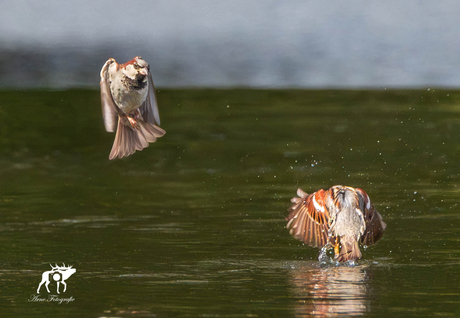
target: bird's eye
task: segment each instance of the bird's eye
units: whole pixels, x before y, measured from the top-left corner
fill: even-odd
[[[136,61],[134,64],[134,68],[137,69],[141,68],[140,67],[140,66]]]

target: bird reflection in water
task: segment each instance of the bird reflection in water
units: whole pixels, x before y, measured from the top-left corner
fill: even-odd
[[[297,268],[291,271],[291,275],[290,279],[295,291],[295,297],[297,300],[295,310],[297,317],[309,317],[313,316],[324,317],[347,316],[360,316],[365,314],[369,310],[370,296],[368,286],[368,280],[369,276],[367,266],[362,265],[358,266],[345,266],[319,267],[319,265],[313,265],[308,267]]]

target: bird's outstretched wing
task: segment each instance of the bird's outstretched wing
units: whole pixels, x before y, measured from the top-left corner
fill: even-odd
[[[160,125],[160,119],[157,101],[156,99],[155,90],[153,79],[151,72],[149,70],[148,89],[148,94],[146,100],[142,105],[140,109],[141,114],[145,122],[154,125]]]
[[[365,223],[365,230],[363,235],[361,236],[360,243],[365,246],[371,245],[375,243],[382,238],[383,235],[386,228],[385,222],[383,222],[382,217],[376,210],[372,204],[366,192],[361,189],[356,188],[359,200],[359,204],[360,208],[363,212]]]
[[[286,219],[288,222],[287,227],[295,238],[313,247],[317,247],[321,248],[328,243],[329,215],[325,205],[325,191],[322,189],[314,193],[309,195],[299,188],[297,192],[298,197],[291,198],[293,204],[289,210],[290,214]]]
[[[101,97],[102,113],[106,131],[110,132],[114,132],[116,128],[118,120],[117,106],[115,104],[111,95],[109,78],[108,69],[112,63],[116,63],[114,59],[110,58],[104,65],[101,70],[100,76],[101,78],[100,83]]]

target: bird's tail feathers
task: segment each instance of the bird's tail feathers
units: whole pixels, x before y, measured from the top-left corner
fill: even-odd
[[[341,246],[339,254],[335,255],[335,259],[339,262],[344,262],[353,261],[361,258],[362,256],[361,252],[360,251],[359,246],[357,241],[353,239],[341,238],[340,242]]]
[[[136,150],[139,151],[149,146],[149,143],[155,142],[158,138],[163,136],[166,132],[161,128],[155,125],[143,122],[142,120],[138,120],[139,129],[132,128],[131,126],[125,124],[123,120],[119,119],[115,138],[113,146],[108,159],[121,158],[133,154]]]

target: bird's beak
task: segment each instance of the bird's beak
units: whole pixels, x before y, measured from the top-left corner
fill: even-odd
[[[147,76],[148,74],[148,70],[147,68],[143,68],[139,70],[139,74],[144,75],[142,76]]]

